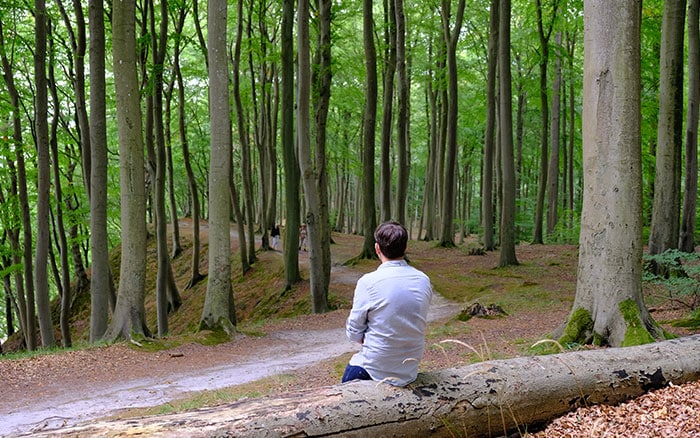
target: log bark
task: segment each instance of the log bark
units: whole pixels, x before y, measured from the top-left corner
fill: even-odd
[[[582,406],[598,404],[616,404],[671,383],[679,384],[700,379],[700,334],[673,340],[633,347],[592,350],[482,362],[468,366],[421,374],[417,381],[403,389],[379,382],[361,381],[253,399],[244,399],[227,405],[168,415],[92,423],[84,426],[45,432],[43,436],[59,433],[63,436],[180,436],[195,437],[252,436],[256,437],[309,436],[344,436],[351,437],[384,436],[499,436],[516,430],[520,432]]]

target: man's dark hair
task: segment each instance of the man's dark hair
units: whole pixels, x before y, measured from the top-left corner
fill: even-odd
[[[397,259],[403,257],[406,250],[408,238],[408,233],[405,227],[399,223],[394,221],[389,221],[378,226],[374,234],[374,238],[384,256],[390,259]]]

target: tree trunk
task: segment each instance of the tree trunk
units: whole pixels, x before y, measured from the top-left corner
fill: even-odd
[[[296,436],[334,436],[355,437],[378,436],[432,436],[439,437],[520,435],[526,430],[581,407],[599,404],[614,405],[670,384],[678,385],[700,379],[700,334],[661,343],[621,349],[601,349],[482,362],[467,366],[420,374],[417,380],[405,388],[369,381],[360,381],[261,398],[245,399],[226,405],[187,412],[135,419],[107,421],[60,430],[61,436],[70,437],[98,435],[199,436],[246,436],[269,437]],[[36,436],[51,435],[51,430]]]
[[[35,0],[35,32],[34,73],[36,92],[35,115],[37,159],[37,195],[36,216],[37,226],[35,270],[35,288],[38,317],[42,346],[47,347],[54,347],[55,341],[49,299],[48,270],[48,256],[50,241],[49,225],[50,187],[51,176],[50,167],[50,151],[48,135],[48,102],[46,70],[47,38],[47,13],[44,0]],[[25,244],[31,246],[31,240]]]
[[[695,238],[694,240],[698,186],[698,123],[700,99],[700,34],[699,30],[700,0],[689,0],[688,15],[688,95],[686,122],[685,157],[686,161],[685,178],[683,202],[683,211],[679,241],[679,249],[686,252],[694,252],[695,248]]]
[[[178,132],[182,148],[183,160],[187,176],[187,182],[191,205],[192,229],[192,254],[190,266],[190,277],[184,288],[191,288],[204,278],[204,276],[199,269],[201,251],[200,228],[200,207],[198,187],[190,159],[189,142],[187,135],[187,127],[185,111],[185,96],[184,83],[180,66],[180,38],[176,38],[175,42],[173,66],[175,76],[178,90]],[[184,26],[185,19],[187,12],[187,8],[181,6],[178,19],[176,22],[176,32],[180,34]]]
[[[446,101],[447,106],[446,145],[446,161],[444,173],[442,216],[442,227],[440,241],[441,246],[449,247],[454,246],[454,239],[455,195],[458,148],[457,144],[458,120],[458,93],[456,52],[457,44],[461,30],[465,5],[465,0],[460,0],[456,13],[454,26],[451,30],[451,23],[450,0],[442,0],[442,23],[445,42],[448,71],[448,95]]]
[[[395,216],[398,222],[405,224],[408,229],[411,225],[406,223],[407,204],[407,197],[410,172],[409,115],[410,98],[409,93],[410,88],[406,52],[406,20],[403,0],[395,0],[396,28],[396,44],[397,98],[397,120],[396,129],[398,166],[397,177]]]
[[[299,165],[295,150],[294,129],[294,61],[293,29],[294,23],[294,0],[283,0],[281,67],[282,94],[281,105],[281,136],[285,184],[285,195],[286,221],[284,234],[283,251],[285,271],[285,290],[291,289],[292,285],[301,279],[299,268],[297,246],[300,222],[299,175]]]
[[[583,135],[584,186],[576,296],[561,343],[591,343],[615,346],[639,344],[663,337],[662,331],[650,316],[643,302],[642,287],[642,199],[640,71],[640,3],[634,0],[612,3],[606,0],[589,0],[585,4]]]
[[[113,8],[113,48],[114,74],[119,144],[121,203],[121,222],[122,230],[120,278],[116,305],[112,320],[104,336],[108,340],[115,340],[119,338],[131,339],[151,335],[146,325],[144,296],[145,292],[146,257],[146,196],[144,184],[144,152],[140,98],[136,66],[135,3],[114,1]]]
[[[547,186],[547,213],[546,226],[547,236],[553,235],[558,220],[559,178],[561,123],[561,110],[562,56],[561,51],[557,51],[556,58],[556,64],[554,81],[552,86],[551,119],[551,127],[550,131],[551,139],[551,150],[548,167]],[[561,47],[562,39],[562,35],[559,31],[555,37],[555,43],[557,47]]]
[[[237,129],[239,137],[241,157],[242,192],[242,196],[244,207],[245,222],[247,226],[247,231],[246,236],[239,236],[239,242],[244,242],[247,237],[248,265],[252,264],[256,261],[255,244],[255,205],[253,197],[253,187],[251,151],[244,107],[242,102],[240,88],[241,54],[241,50],[243,27],[244,20],[242,6],[240,3],[237,8],[238,12],[238,19],[236,40],[234,45],[233,72],[233,90],[236,113],[236,117]]]
[[[90,292],[91,296],[90,331],[90,342],[98,342],[107,330],[110,305],[110,292],[114,287],[110,270],[107,225],[107,197],[108,166],[106,112],[105,55],[104,0],[89,0],[90,53],[90,142],[91,146],[90,199],[90,238],[91,260]]]
[[[555,20],[556,12],[558,9],[558,0],[552,1],[551,14],[551,18],[549,25],[546,29],[543,19],[542,0],[536,0],[538,32],[541,52],[539,60],[540,76],[541,125],[541,132],[540,139],[541,143],[540,160],[540,180],[538,189],[534,229],[533,243],[539,244],[543,244],[543,231],[544,206],[547,183],[547,178],[549,146],[548,144],[549,136],[549,107],[547,91],[547,74],[549,54],[549,41]]]
[[[209,83],[210,87],[209,100],[209,111],[211,122],[211,140],[209,190],[210,205],[209,210],[209,270],[207,288],[203,310],[200,322],[200,328],[217,329],[231,333],[236,322],[231,279],[230,246],[230,231],[229,220],[231,208],[229,182],[231,171],[231,133],[227,52],[227,0],[209,0],[208,29]]]
[[[392,179],[391,174],[391,154],[393,123],[394,87],[397,64],[397,29],[395,5],[395,0],[384,0],[384,42],[385,46],[384,55],[383,92],[380,167],[380,188],[379,192],[380,202],[380,223],[392,219],[391,206]]]
[[[680,218],[681,178],[681,158],[683,130],[683,80],[684,62],[683,55],[686,0],[667,0],[664,4],[661,38],[661,48],[659,94],[659,106],[657,139],[655,184],[652,215],[649,240],[649,254],[659,254],[669,249],[678,249]]]
[[[511,4],[510,0],[501,0],[499,15],[499,42],[498,46],[499,62],[498,66],[499,74],[500,105],[499,112],[500,145],[502,178],[502,198],[500,224],[500,248],[499,267],[503,267],[518,264],[515,252],[515,210],[516,206],[515,191],[515,170],[512,121],[512,97],[510,41],[510,34]]]
[[[70,330],[70,323],[72,298],[69,257],[70,254],[63,212],[66,207],[63,197],[57,133],[60,116],[59,110],[60,106],[54,71],[54,60],[52,56],[49,60],[49,87],[54,105],[54,113],[52,118],[49,138],[50,144],[54,193],[55,223],[55,229],[54,233],[59,253],[60,265],[60,273],[55,280],[60,293],[61,302],[60,311],[60,325],[62,346],[67,349],[73,345]],[[75,166],[66,166],[71,170]],[[53,54],[53,49],[48,53]],[[72,176],[67,179],[72,180]]]
[[[373,7],[373,0],[363,0],[363,36],[366,72],[365,97],[365,102],[363,126],[362,169],[362,232],[364,236],[363,248],[358,258],[372,259],[376,257],[374,249],[374,232],[377,225],[376,219],[375,196],[375,183],[374,179],[375,167],[374,163],[375,155],[375,136],[377,104],[377,91],[378,87],[376,65],[376,49],[374,44]]]
[[[158,337],[165,337],[168,332],[168,322],[169,292],[177,296],[177,289],[170,286],[168,279],[172,275],[168,249],[167,232],[166,199],[165,189],[166,183],[166,168],[167,162],[163,120],[163,68],[167,39],[167,25],[168,19],[167,0],[160,0],[160,14],[161,18],[159,31],[156,33],[155,20],[155,10],[153,0],[148,0],[150,10],[149,21],[151,37],[151,50],[154,67],[153,96],[152,94],[155,140],[155,171],[154,200],[156,223],[157,269],[156,289]]]
[[[487,112],[486,129],[485,133],[481,185],[482,183],[481,217],[483,232],[482,242],[486,251],[491,251],[495,248],[494,233],[493,179],[495,139],[496,103],[496,75],[498,64],[499,16],[498,0],[490,0],[490,30],[488,44],[488,60],[486,100]]]

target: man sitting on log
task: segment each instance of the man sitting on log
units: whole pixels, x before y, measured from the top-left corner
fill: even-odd
[[[404,258],[408,239],[407,229],[396,221],[380,224],[374,233],[375,250],[382,264],[376,270],[363,276],[358,280],[354,294],[353,305],[346,323],[346,333],[348,338],[361,344],[361,350],[351,358],[342,378],[342,383],[357,379],[383,381],[398,386],[405,386],[416,379],[420,360],[424,352],[428,310],[432,295],[431,283],[427,275],[408,264]]]

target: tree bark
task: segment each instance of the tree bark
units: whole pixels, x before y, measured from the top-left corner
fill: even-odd
[[[449,0],[442,0],[442,17],[443,35],[445,40],[448,71],[448,92],[446,102],[447,107],[446,142],[446,160],[443,183],[442,226],[441,230],[440,245],[446,247],[454,247],[454,230],[456,174],[457,165],[458,101],[458,92],[456,51],[462,25],[465,6],[464,0],[460,0],[455,16],[454,28],[450,27],[451,14]]]
[[[689,0],[688,13],[688,98],[687,106],[685,150],[686,163],[683,202],[683,209],[679,242],[679,250],[687,252],[694,252],[695,248],[695,238],[694,240],[698,186],[698,119],[699,115],[698,106],[700,102],[700,35],[699,26],[700,0]]]
[[[136,65],[135,4],[128,2],[114,1],[113,6],[113,27],[114,31],[113,46],[114,74],[118,129],[120,170],[122,243],[118,296],[112,320],[104,336],[108,340],[137,338],[151,335],[146,325],[145,306],[146,242],[147,238],[146,223],[146,202],[144,166],[144,148],[142,132],[142,122]]]
[[[90,341],[94,343],[100,340],[107,329],[110,306],[110,292],[114,287],[110,270],[107,225],[107,198],[108,165],[106,107],[105,57],[104,0],[89,0],[90,53],[90,142],[91,146],[90,199],[90,228],[91,270],[90,285],[91,303],[90,326]]]
[[[652,217],[649,240],[649,254],[659,254],[669,249],[678,248],[680,220],[681,178],[682,171],[681,158],[683,131],[683,81],[684,61],[683,56],[686,0],[669,0],[664,2],[661,38],[661,50],[659,88],[659,109],[658,120],[655,182]]]
[[[538,31],[541,52],[539,64],[540,72],[541,128],[540,177],[537,199],[533,243],[539,244],[543,244],[543,236],[542,227],[544,215],[544,207],[548,172],[549,132],[548,128],[549,118],[549,107],[547,91],[547,76],[549,53],[549,42],[555,21],[556,14],[559,0],[553,0],[551,8],[551,19],[546,29],[543,20],[542,0],[536,0]]]
[[[384,0],[384,42],[385,46],[384,53],[383,90],[380,166],[380,184],[379,197],[380,223],[392,219],[391,204],[392,179],[391,174],[391,153],[393,125],[394,83],[397,67],[397,27],[395,5],[395,0]],[[399,121],[397,117],[397,126]]]
[[[230,231],[229,220],[231,209],[229,183],[231,172],[231,133],[227,52],[227,33],[226,29],[227,11],[227,2],[223,0],[209,0],[208,29],[209,82],[210,86],[209,109],[211,121],[211,140],[209,190],[210,205],[209,212],[209,269],[207,290],[199,328],[222,329],[230,334],[236,322],[231,279],[230,246]]]
[[[591,0],[585,4],[583,138],[584,186],[576,296],[561,342],[591,343],[616,346],[644,343],[663,336],[662,331],[650,316],[643,302],[642,287],[642,198],[640,64],[640,3],[634,0],[612,3],[602,0]]]
[[[61,436],[119,435],[178,436],[198,437],[209,436],[245,436],[268,437],[297,436],[446,436],[506,436],[511,432],[522,433],[524,427],[540,424],[580,407],[598,404],[617,404],[672,383],[678,385],[700,379],[700,334],[655,344],[619,349],[588,350],[544,356],[521,357],[507,360],[497,360],[422,374],[405,389],[367,380],[255,399],[245,399],[227,405],[187,412],[145,418],[99,422],[91,425],[60,430]]]
[[[493,179],[494,153],[496,132],[495,127],[496,123],[496,74],[498,65],[499,13],[498,0],[490,0],[490,28],[488,44],[488,56],[486,102],[487,111],[486,128],[484,139],[484,147],[481,184],[482,188],[481,211],[481,219],[483,231],[482,242],[486,251],[491,251],[495,248],[494,233]]]
[[[397,113],[396,136],[398,164],[395,215],[397,221],[410,228],[406,218],[408,204],[407,200],[410,171],[409,111],[410,99],[410,74],[407,59],[406,36],[406,20],[403,0],[395,0],[396,28],[396,49]]]
[[[552,87],[551,110],[551,126],[550,130],[551,140],[551,151],[549,159],[547,182],[547,207],[546,230],[548,237],[553,236],[558,220],[559,178],[560,157],[561,143],[560,145],[561,131],[561,106],[562,72],[562,55],[559,49],[556,53],[555,70],[555,75]],[[559,31],[555,37],[555,43],[557,47],[561,47],[562,41],[562,35]]]
[[[512,120],[512,94],[510,40],[511,0],[500,0],[499,27],[498,61],[500,99],[499,116],[500,144],[502,179],[502,199],[500,221],[500,247],[499,266],[503,267],[518,264],[515,252],[515,210],[516,206],[515,191],[515,171]]]
[[[285,206],[286,220],[283,245],[284,249],[283,253],[285,270],[285,290],[291,289],[292,285],[301,279],[298,260],[298,251],[294,250],[298,243],[300,220],[299,180],[299,165],[295,150],[294,129],[294,52],[293,37],[294,15],[294,0],[283,0],[281,67],[282,94],[281,103],[281,137],[285,184]]]
[[[363,126],[362,167],[363,172],[362,179],[362,232],[364,236],[363,247],[359,258],[371,259],[376,257],[374,250],[374,239],[373,234],[376,227],[375,186],[374,174],[375,170],[375,135],[377,104],[377,92],[378,86],[376,64],[376,50],[374,42],[373,9],[373,0],[363,0],[363,37],[366,71],[365,102]]]

